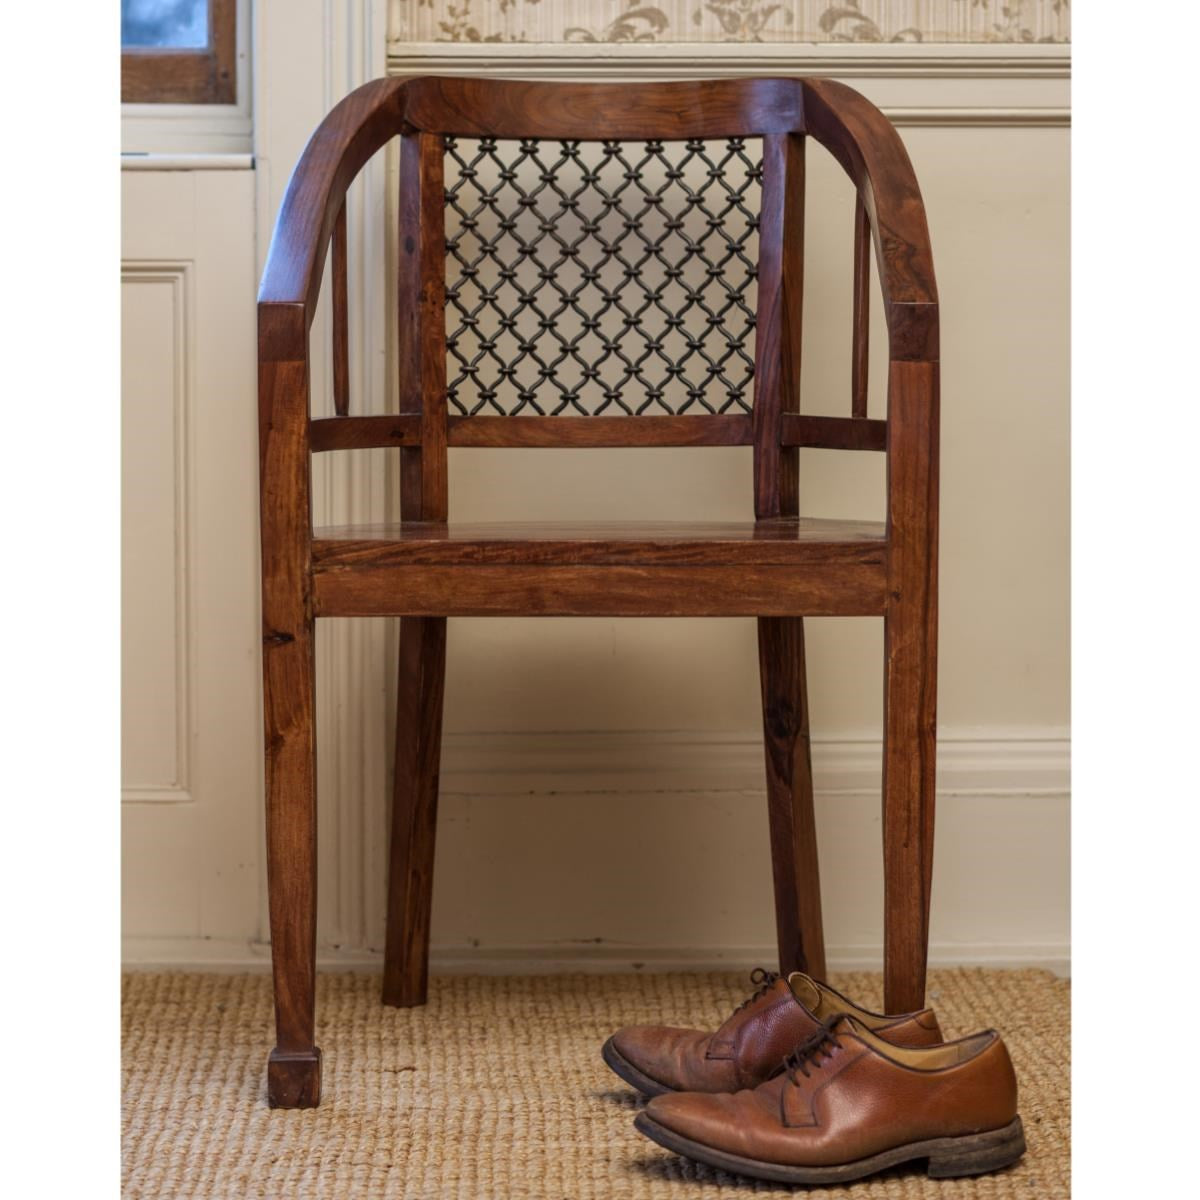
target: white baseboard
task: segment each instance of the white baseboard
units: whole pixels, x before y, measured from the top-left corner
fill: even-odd
[[[444,736],[440,788],[444,795],[499,795],[519,793],[690,792],[759,792],[765,788],[763,743],[759,732],[623,731],[619,732],[455,733]],[[1070,742],[1064,731],[1044,729],[986,736],[968,730],[942,732],[938,742],[938,792],[947,795],[1064,795],[1069,792]],[[878,737],[813,738],[814,788],[824,795],[878,794],[881,785],[882,747]]]
[[[572,895],[556,924],[581,938],[551,940],[531,927],[522,941],[519,921],[487,921],[487,889],[462,911],[462,888],[473,886],[473,868],[523,821],[583,838],[599,830],[583,818],[636,802],[641,819],[660,837],[681,812],[692,813],[713,836],[744,840],[745,821],[760,821],[757,800],[765,790],[761,737],[755,733],[660,732],[449,734],[444,741],[441,778],[450,873],[440,875],[452,896],[445,943],[432,948],[435,971],[515,974],[570,971],[745,969],[772,959],[755,903],[747,909],[742,878],[732,888],[748,940],[738,944],[738,929],[727,926],[714,945],[696,945],[696,931],[677,924],[680,944],[671,944],[649,924],[647,945],[629,941],[629,904],[615,895],[607,918],[598,922],[595,905]],[[942,833],[930,960],[936,965],[1041,966],[1064,973],[1069,959],[1067,900],[1062,874],[1069,859],[1070,742],[1061,729],[1013,730],[1001,736],[964,729],[943,731],[938,744],[939,825]],[[878,879],[870,848],[881,783],[881,747],[878,738],[864,736],[814,740],[815,791],[829,838],[824,851],[839,868],[823,881],[828,889],[831,969],[878,968],[882,954],[873,927]],[[268,969],[269,949],[250,918],[247,938],[127,937],[122,954],[128,968],[227,971]],[[322,969],[379,969],[383,898],[355,895],[358,922],[324,925],[318,959]],[[744,846],[734,856],[742,872],[760,868]],[[602,871],[589,879],[587,895],[606,886]],[[470,945],[467,933],[484,935],[482,945]],[[583,937],[607,929],[603,942]],[[521,855],[506,843],[496,853]],[[612,798],[607,808],[594,802],[605,794]],[[340,866],[352,878],[353,862]]]
[[[776,953],[774,946],[676,947],[554,943],[476,948],[433,946],[430,967],[435,974],[520,975],[583,973],[741,971],[772,963]],[[210,939],[127,939],[124,948],[124,970],[135,971],[264,972],[270,970],[270,951],[267,943],[225,941]],[[1001,968],[1038,967],[1063,975],[1069,974],[1070,946],[1064,942],[1026,945],[935,943],[930,946],[931,967],[970,966]],[[880,970],[882,959],[882,946],[830,946],[827,955],[829,970]],[[362,950],[341,951],[328,949],[318,955],[318,968],[323,971],[377,972],[382,969],[382,955]]]

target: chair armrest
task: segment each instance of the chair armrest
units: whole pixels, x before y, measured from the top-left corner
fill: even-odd
[[[314,315],[328,246],[348,187],[368,159],[391,138],[402,131],[407,79],[391,78],[373,81],[353,91],[331,110],[310,138],[289,180],[274,229],[258,297],[260,361],[297,361],[305,358],[308,331]]]
[[[825,146],[842,165],[854,183],[870,216],[889,336],[889,356],[892,361],[937,361],[939,356],[937,292],[927,223],[920,191],[905,147],[891,122],[860,93],[831,79],[804,79],[804,129]]]

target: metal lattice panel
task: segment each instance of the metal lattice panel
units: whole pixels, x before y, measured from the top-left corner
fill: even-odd
[[[460,415],[620,415],[749,412],[751,408],[762,145],[758,139],[637,143],[446,138],[447,372],[450,410]]]

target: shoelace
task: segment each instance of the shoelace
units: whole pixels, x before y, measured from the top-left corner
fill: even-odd
[[[751,985],[757,987],[756,991],[747,999],[741,1003],[735,1011],[740,1011],[754,1002],[766,993],[780,977],[779,973],[770,971],[760,967],[753,970],[750,977]]]
[[[808,1079],[810,1066],[819,1066],[824,1059],[831,1057],[832,1051],[840,1047],[840,1043],[832,1030],[842,1014],[838,1013],[830,1016],[814,1031],[812,1035],[793,1050],[783,1061],[783,1067],[791,1084],[798,1085],[797,1072]]]

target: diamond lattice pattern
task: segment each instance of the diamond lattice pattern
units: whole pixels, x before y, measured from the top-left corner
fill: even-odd
[[[749,412],[751,406],[762,143],[757,139],[637,143],[446,138],[447,371],[450,412],[460,415],[658,415]]]

